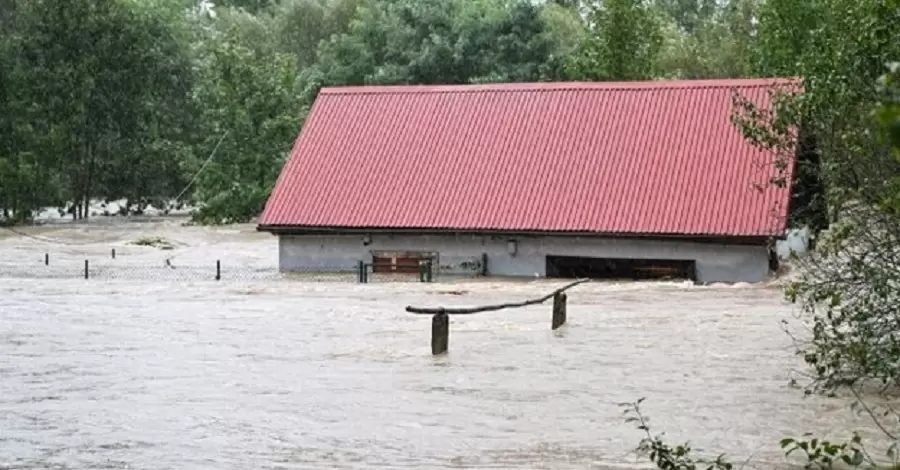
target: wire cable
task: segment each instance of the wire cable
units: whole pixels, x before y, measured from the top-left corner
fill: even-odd
[[[114,240],[113,239],[102,241],[89,241],[81,242],[60,240],[27,233],[17,230],[10,226],[2,225],[1,227],[10,232],[18,236],[31,239],[42,242],[47,243],[63,245],[78,246],[102,243]],[[198,170],[193,176],[189,182],[175,198],[176,201],[180,199],[196,180],[201,173],[213,159],[222,143],[229,133],[227,129],[219,140],[211,153]]]

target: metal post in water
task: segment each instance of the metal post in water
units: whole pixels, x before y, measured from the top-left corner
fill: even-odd
[[[220,279],[221,281],[221,264],[220,260],[217,260],[216,263],[216,271],[215,280],[219,281]]]
[[[556,330],[566,323],[567,319],[566,305],[567,295],[563,292],[559,292],[554,295],[553,300],[552,320],[551,329]]]
[[[86,259],[84,262],[84,279],[89,279],[89,260]]]
[[[433,355],[439,355],[447,352],[449,345],[449,315],[446,313],[439,313],[432,316],[432,328],[431,349]]]
[[[369,265],[364,263],[363,262],[362,269],[362,283],[368,283],[368,271]]]
[[[45,253],[45,257],[44,262],[45,260],[45,265],[49,266],[49,253]]]

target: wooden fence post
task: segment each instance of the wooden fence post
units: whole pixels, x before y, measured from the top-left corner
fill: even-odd
[[[553,299],[552,320],[551,329],[556,330],[567,322],[567,295],[563,292],[559,292],[554,295]]]
[[[112,248],[111,251],[111,258],[114,259],[116,258],[116,252],[115,248]]]
[[[566,323],[566,305],[567,297],[565,291],[575,286],[589,281],[589,279],[580,279],[558,289],[544,296],[524,301],[474,307],[462,307],[458,308],[440,307],[435,308],[407,306],[406,311],[413,314],[432,315],[432,334],[431,343],[433,356],[444,353],[448,350],[449,340],[449,315],[466,315],[512,308],[516,308],[545,303],[548,300],[553,299],[553,308],[552,329],[555,330]]]
[[[220,279],[221,281],[221,262],[222,261],[218,260],[216,262],[216,271],[215,280],[219,281]]]
[[[439,355],[447,352],[449,345],[449,315],[446,313],[438,313],[432,316],[432,328],[431,349],[433,355]]]
[[[89,279],[89,260],[86,259],[84,262],[84,279]]]
[[[45,257],[44,262],[45,260],[45,265],[49,265],[49,253],[45,253]]]

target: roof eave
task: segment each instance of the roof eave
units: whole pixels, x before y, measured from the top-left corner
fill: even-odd
[[[763,244],[772,239],[783,239],[786,235],[768,234],[681,233],[640,233],[618,232],[564,231],[519,229],[515,230],[505,229],[440,228],[414,227],[358,227],[260,224],[256,230],[279,235],[361,235],[365,234],[416,235],[472,235],[509,237],[518,236],[532,237],[549,236],[606,238],[630,238],[678,240],[704,240],[714,242],[724,241],[756,244]]]

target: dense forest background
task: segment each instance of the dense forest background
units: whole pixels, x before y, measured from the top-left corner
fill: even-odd
[[[879,98],[875,80],[900,53],[895,34],[900,18],[895,0],[562,0],[542,2],[519,0],[152,0],[0,0],[0,215],[7,221],[27,222],[35,209],[49,206],[66,207],[76,218],[87,217],[90,199],[128,199],[131,211],[178,197],[200,207],[194,218],[203,224],[247,221],[261,210],[312,101],[322,85],[452,83],[569,80],[618,80],[776,76],[796,76],[805,78],[807,94],[791,102],[790,120],[804,120],[804,129],[820,150],[822,160],[813,170],[825,173],[830,206],[873,176],[886,184],[897,166],[881,148],[868,113]],[[749,135],[771,145],[779,128],[770,121],[744,126]],[[825,201],[806,199],[804,205],[825,207]],[[195,182],[192,177],[208,163]]]

